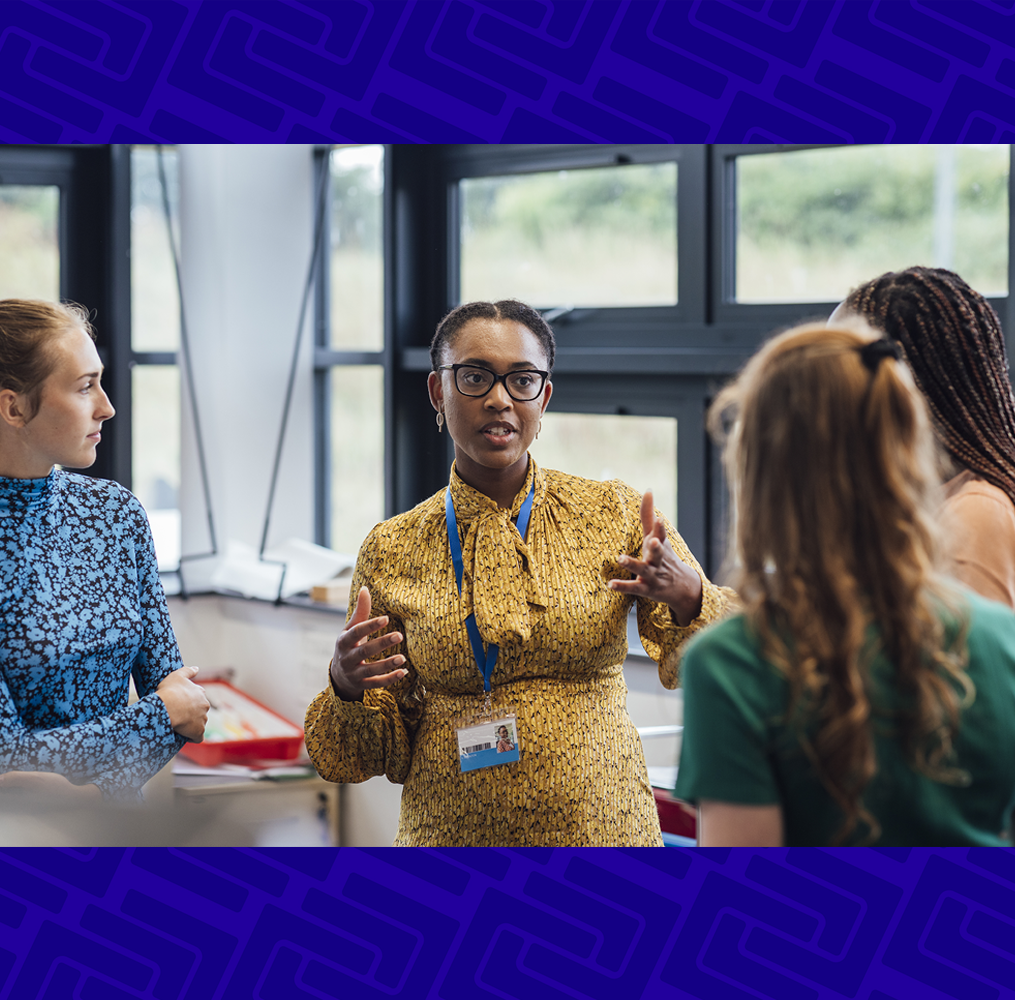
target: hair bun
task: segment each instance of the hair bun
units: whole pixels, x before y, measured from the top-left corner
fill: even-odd
[[[898,343],[883,337],[866,344],[857,350],[863,363],[870,371],[875,372],[881,360],[888,357],[898,361],[901,357],[901,352]]]

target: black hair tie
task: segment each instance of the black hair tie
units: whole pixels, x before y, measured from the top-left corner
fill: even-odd
[[[862,363],[872,372],[876,372],[878,365],[883,358],[889,357],[898,361],[901,357],[899,346],[895,341],[884,338],[880,338],[866,344],[858,350]]]

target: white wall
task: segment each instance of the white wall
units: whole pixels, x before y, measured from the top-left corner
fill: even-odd
[[[198,401],[220,550],[232,539],[256,548],[260,542],[272,463],[303,288],[312,250],[314,187],[311,145],[180,145],[181,266]],[[326,682],[326,670],[342,617],[232,598],[207,597],[169,603],[185,662],[211,667],[233,666],[236,685],[300,725],[308,703]],[[308,315],[268,545],[293,537],[313,539],[312,303]],[[345,842],[363,845],[387,845],[394,839],[401,788],[381,778],[343,789]],[[181,496],[184,553],[206,552],[209,542],[191,418],[186,404],[183,409]],[[188,590],[205,591],[218,559],[183,563]]]
[[[181,268],[199,411],[212,492],[212,502],[220,550],[230,539],[258,547],[267,500],[271,465],[280,425],[283,396],[312,246],[313,202],[312,146],[305,145],[180,145]],[[312,405],[312,307],[308,315],[269,543],[295,536],[310,540],[313,534]],[[184,554],[208,551],[209,541],[189,407],[183,407],[181,502]],[[186,584],[193,591],[205,588],[216,561],[185,562]]]

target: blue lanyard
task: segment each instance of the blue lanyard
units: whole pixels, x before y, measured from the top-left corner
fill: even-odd
[[[492,675],[499,651],[499,646],[491,643],[485,652],[474,614],[470,614],[466,620],[466,626],[476,662],[484,680],[484,690],[488,693],[491,689],[490,679]],[[464,568],[461,545],[450,485],[446,493],[446,518],[448,535],[458,590],[461,595]],[[526,535],[534,498],[535,481],[520,509],[516,524],[517,529],[523,540]]]

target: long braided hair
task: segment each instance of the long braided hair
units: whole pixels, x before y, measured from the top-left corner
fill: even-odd
[[[899,343],[932,414],[937,435],[953,460],[1004,491],[1015,504],[1015,412],[1004,340],[998,317],[985,298],[954,273],[940,268],[914,267],[884,274],[850,292],[843,305]]]

